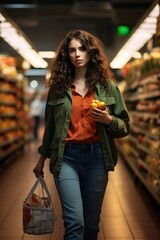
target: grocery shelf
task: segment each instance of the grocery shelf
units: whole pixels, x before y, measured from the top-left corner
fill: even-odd
[[[15,159],[18,153],[23,147],[25,143],[25,136],[23,115],[25,115],[24,110],[24,102],[23,91],[24,93],[23,85],[23,81],[19,81],[15,78],[17,77],[11,78],[8,76],[1,74],[0,75],[0,167],[6,165],[6,163],[10,162],[10,159]]]
[[[128,137],[124,140],[119,139],[117,143],[118,150],[138,178],[148,190],[157,202],[160,204],[160,98],[159,100],[160,92],[160,72],[158,71],[155,73],[146,75],[141,78],[129,80],[124,91],[124,98],[129,112],[130,118],[130,133]],[[135,71],[132,73],[136,75]]]
[[[158,90],[154,91],[149,93],[149,92],[138,94],[140,93],[135,93],[135,94],[131,96],[128,96],[124,99],[127,101],[136,101],[146,99],[154,98],[155,97],[159,97],[160,95],[160,90]]]
[[[136,161],[137,162],[135,158],[131,155],[127,154],[126,153],[123,149],[121,145],[122,144],[117,144],[117,147],[118,151],[124,160],[126,161],[129,166],[133,171],[136,177],[138,177],[138,178],[143,184],[154,198],[159,205],[160,205],[160,196],[157,195],[153,189],[147,182],[145,178],[142,174],[138,169],[136,165]],[[157,178],[157,175],[156,176]]]

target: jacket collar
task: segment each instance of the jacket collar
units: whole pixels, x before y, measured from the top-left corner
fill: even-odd
[[[96,92],[97,96],[100,96],[102,93],[102,88],[103,90],[104,92],[104,87],[103,89],[100,83],[98,82],[96,85]],[[67,93],[72,100],[72,92],[70,87],[67,91]]]
[[[72,101],[72,94],[71,87],[69,87],[67,91],[67,93],[71,99]]]
[[[98,95],[100,95],[101,86],[99,82],[96,84],[96,90]]]

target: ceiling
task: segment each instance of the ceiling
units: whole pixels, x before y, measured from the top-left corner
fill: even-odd
[[[126,39],[126,37],[118,36],[116,30],[118,25],[126,25],[132,30],[154,1],[152,0],[108,0],[104,1],[74,0],[52,0],[52,5],[48,0],[14,1],[0,0],[0,7],[18,26],[28,38],[37,51],[55,51],[58,45],[68,31],[75,29],[83,29],[89,31],[99,37],[103,41],[109,61],[112,60],[119,49]],[[0,38],[0,52],[4,52],[16,56],[16,53]],[[82,7],[82,11],[78,8],[75,7]]]

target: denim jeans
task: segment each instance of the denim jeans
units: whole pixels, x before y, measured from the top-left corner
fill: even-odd
[[[72,143],[67,147],[65,148],[62,167],[59,175],[55,177],[55,182],[59,195],[62,207],[64,224],[65,229],[64,240],[97,240],[99,230],[99,226],[100,216],[103,199],[105,192],[108,180],[108,173],[105,168],[103,156],[100,143],[86,144],[78,144]]]

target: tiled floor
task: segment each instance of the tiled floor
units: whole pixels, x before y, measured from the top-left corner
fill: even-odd
[[[100,227],[99,240],[160,240],[160,207],[141,184],[135,185],[133,175],[122,159],[119,159],[119,162],[116,168],[115,172],[110,173],[110,178],[103,205]],[[32,171],[33,167],[37,161],[38,157],[37,148],[40,143],[32,142],[25,147],[24,155],[19,158],[2,173],[0,177],[0,240],[31,240],[35,239],[42,240],[63,240],[63,224],[61,218],[61,210],[60,205],[54,185],[52,177],[48,169],[48,162],[46,162],[45,169],[45,179],[52,196],[57,217],[57,220],[55,224],[55,230],[53,234],[42,236],[35,236],[24,234],[22,226],[22,204],[34,182],[36,180]]]

